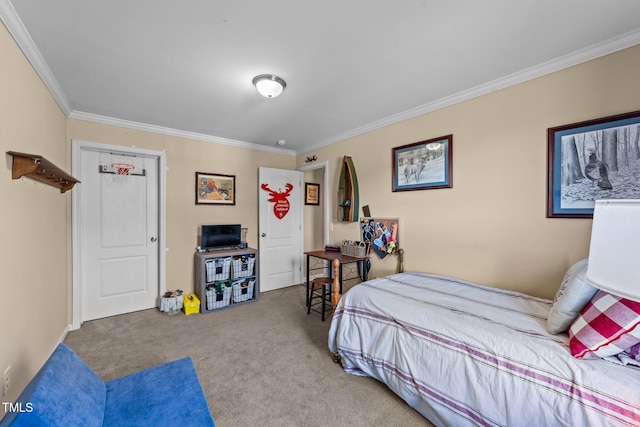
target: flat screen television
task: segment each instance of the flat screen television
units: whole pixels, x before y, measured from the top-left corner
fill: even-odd
[[[202,225],[201,230],[201,249],[207,251],[211,250],[237,248],[241,246],[241,224],[225,224],[223,225]]]

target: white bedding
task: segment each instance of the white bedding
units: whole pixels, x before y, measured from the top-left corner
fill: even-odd
[[[602,360],[576,360],[569,352],[567,334],[551,335],[546,330],[546,320],[552,301],[518,293],[481,286],[453,278],[419,273],[403,273],[369,281],[354,287],[343,295],[332,320],[329,336],[329,350],[340,355],[345,372],[373,377],[381,381],[434,424],[441,426],[640,426],[640,368],[618,365]]]

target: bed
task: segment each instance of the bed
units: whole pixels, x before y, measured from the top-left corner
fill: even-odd
[[[618,364],[604,359],[578,360],[570,354],[568,333],[551,334],[548,330],[547,320],[554,301],[484,286],[445,276],[409,272],[376,279],[357,285],[343,295],[336,306],[329,333],[328,345],[347,373],[377,378],[436,426],[640,426],[640,367]]]

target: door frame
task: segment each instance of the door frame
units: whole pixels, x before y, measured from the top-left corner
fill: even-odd
[[[158,159],[158,246],[158,294],[160,298],[166,289],[166,161],[166,152],[115,145],[76,140],[72,140],[72,175],[81,177],[82,161],[81,157],[82,150],[108,151],[127,154],[147,156]],[[79,329],[83,321],[82,316],[82,293],[83,287],[81,269],[81,260],[82,248],[80,212],[81,202],[80,183],[72,189],[72,307],[72,323],[69,330]]]
[[[299,167],[297,170],[304,173],[304,172],[317,169],[324,169],[323,186],[324,190],[322,195],[323,199],[323,241],[326,246],[329,242],[329,193],[329,161],[324,161],[318,163]],[[302,226],[304,231],[304,214],[302,220]]]

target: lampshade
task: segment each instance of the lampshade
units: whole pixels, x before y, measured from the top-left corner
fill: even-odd
[[[268,98],[274,98],[279,96],[283,91],[286,87],[285,81],[281,78],[277,76],[273,75],[264,74],[256,76],[253,80],[253,84],[261,95]]]
[[[640,301],[640,200],[597,200],[595,204],[591,237],[588,266],[586,278],[596,287],[612,294],[625,298]]]

